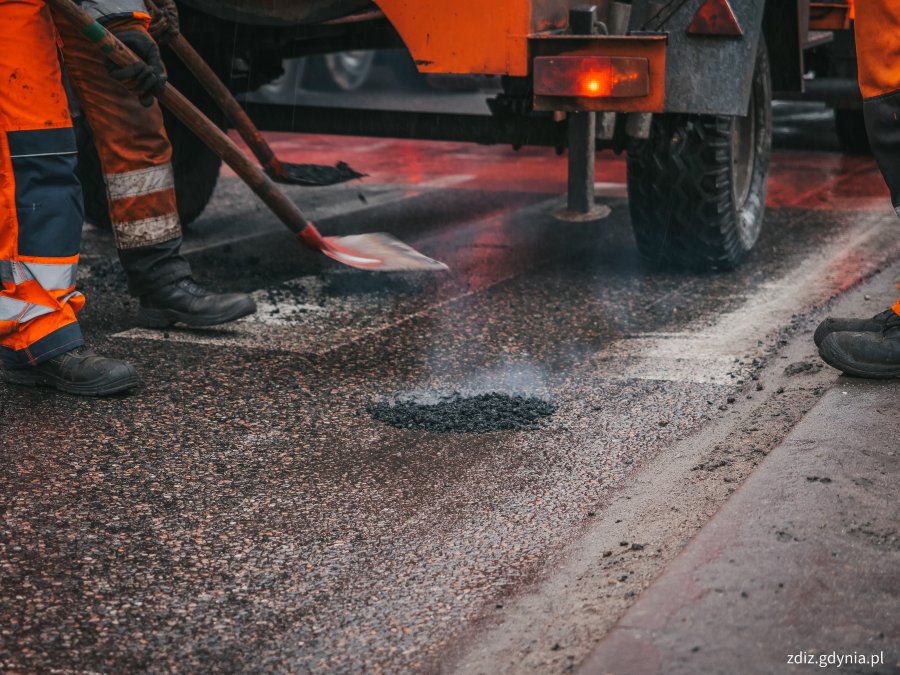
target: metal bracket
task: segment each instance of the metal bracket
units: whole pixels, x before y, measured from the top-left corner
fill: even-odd
[[[594,191],[596,147],[596,112],[569,112],[568,117],[568,186],[566,206],[556,211],[553,217],[568,222],[584,222],[602,219],[611,213],[609,206],[596,204]],[[597,22],[596,15],[597,9],[594,4],[572,8],[569,15],[569,25],[573,34],[594,34]]]

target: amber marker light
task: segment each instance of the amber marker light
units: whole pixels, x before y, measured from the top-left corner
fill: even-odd
[[[649,62],[647,58],[637,57],[561,56],[555,57],[538,57],[534,63],[534,91],[537,96],[605,98],[612,97],[636,97],[649,95]]]
[[[587,96],[608,96],[612,93],[611,80],[608,72],[598,73],[600,72],[588,72],[582,79],[582,95]]]

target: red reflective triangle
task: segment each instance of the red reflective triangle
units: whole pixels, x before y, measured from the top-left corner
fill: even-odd
[[[736,18],[728,0],[707,0],[698,10],[687,30],[688,34],[705,35],[738,36],[742,36],[743,32]]]

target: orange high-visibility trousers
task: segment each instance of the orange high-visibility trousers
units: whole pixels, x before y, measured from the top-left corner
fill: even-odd
[[[74,26],[54,11],[54,19],[62,40],[63,61],[72,87],[91,130],[104,175],[108,201],[108,210],[118,251],[128,277],[129,289],[133,295],[141,295],[190,275],[190,266],[179,253],[182,231],[176,204],[171,144],[166,133],[161,108],[155,100],[150,107],[143,106],[136,95],[110,76],[105,65],[105,56]],[[110,30],[145,30],[150,17],[139,15],[119,16],[105,23]]]
[[[854,4],[856,40],[860,90],[863,96],[863,108],[867,132],[872,150],[890,192],[895,211],[900,215],[900,0],[856,0]],[[900,299],[893,307],[894,312],[900,315]]]
[[[0,360],[7,365],[37,364],[84,344],[75,314],[83,307],[84,297],[74,289],[83,217],[80,186],[74,174],[77,157],[67,98],[62,86],[56,34],[50,14],[42,0],[0,0],[0,282]]]

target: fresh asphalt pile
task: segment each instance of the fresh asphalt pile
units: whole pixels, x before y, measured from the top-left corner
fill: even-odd
[[[327,166],[312,164],[300,164],[286,163],[282,164],[283,175],[275,174],[267,170],[268,175],[277,182],[309,186],[330,186],[367,176],[354,170],[346,163],[341,161],[334,166]]]
[[[553,414],[557,408],[556,403],[536,397],[493,392],[466,396],[458,391],[447,395],[423,397],[409,397],[373,402],[367,409],[375,419],[394,427],[410,429],[421,429],[438,433],[482,433],[494,431],[531,430],[540,428],[540,420]]]

